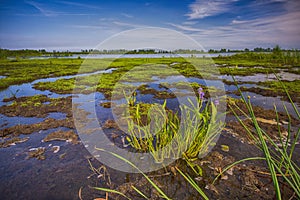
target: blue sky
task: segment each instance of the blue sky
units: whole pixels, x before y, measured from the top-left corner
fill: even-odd
[[[183,33],[193,38],[206,49],[212,48],[217,49],[223,48],[238,49],[261,47],[273,47],[277,44],[284,48],[300,48],[300,0],[254,0],[250,1],[244,0],[168,0],[153,1],[147,0],[123,1],[82,0],[72,1],[68,0],[62,1],[22,0],[0,0],[0,48],[21,49],[76,50],[93,48],[102,41],[119,32],[136,28],[149,27],[159,27],[172,29]]]

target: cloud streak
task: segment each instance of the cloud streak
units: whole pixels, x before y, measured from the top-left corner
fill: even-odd
[[[24,2],[32,6],[36,9],[44,16],[48,17],[65,16],[81,16],[94,15],[96,14],[84,13],[77,13],[59,12],[55,11],[45,7],[45,5],[43,4],[32,1],[26,1]],[[70,2],[63,1],[59,3],[61,3],[70,5],[83,7],[92,8],[96,9],[96,7],[90,6],[80,6],[85,4],[83,4]],[[15,15],[32,16],[37,16],[34,14],[17,14]],[[97,8],[99,8],[98,6]]]
[[[87,4],[74,2],[64,1],[58,1],[58,3],[64,4],[66,5],[75,6],[83,8],[94,9],[100,9],[100,7],[98,6]]]
[[[238,1],[236,0],[226,0],[228,1],[220,0],[195,0],[197,1],[189,5],[190,12],[187,14],[185,15],[188,16],[188,19],[201,19],[207,17],[216,15],[229,11],[231,7],[233,2]]]
[[[167,23],[165,24],[171,25],[171,26],[176,28],[182,31],[191,31],[195,32],[196,30],[196,32],[203,31],[203,29],[195,28],[192,27],[187,25],[182,25],[171,23]]]
[[[191,25],[167,23],[178,30],[183,32],[193,37],[203,45],[210,48],[218,48],[222,47],[233,48],[245,47],[252,48],[259,46],[273,46],[277,44],[283,44],[287,48],[299,48],[300,40],[300,20],[300,8],[293,4],[293,2],[286,2],[285,7],[285,11],[280,14],[261,16],[254,19],[243,19],[237,18],[232,20],[230,23],[218,26],[212,26],[205,28],[199,28],[199,25]]]
[[[129,14],[125,13],[121,13],[121,15],[127,18],[133,18],[133,16]]]
[[[32,1],[26,1],[24,2],[32,6],[38,10],[42,15],[49,17],[53,16],[57,16],[61,14],[63,14],[58,12],[57,12],[43,8],[42,5],[36,2]]]

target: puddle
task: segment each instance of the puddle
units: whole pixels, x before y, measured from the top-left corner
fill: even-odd
[[[44,120],[43,118],[31,117],[9,117],[2,114],[0,114],[0,129],[2,129],[13,126],[21,124],[33,124],[42,122]]]
[[[280,112],[286,113],[286,112],[283,105],[285,105],[290,114],[297,118],[297,114],[295,112],[291,103],[286,101],[284,101],[279,97],[268,97],[260,95],[255,93],[249,92],[242,92],[242,93],[246,99],[249,95],[251,99],[251,103],[254,105],[259,106],[265,109],[274,110],[274,105],[276,105],[276,109]],[[233,94],[229,94],[230,97],[239,99],[242,97]],[[300,109],[300,106],[296,104],[295,103],[296,108],[299,112]]]

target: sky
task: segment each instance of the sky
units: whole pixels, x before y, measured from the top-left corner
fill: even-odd
[[[300,48],[300,0],[177,0],[159,0],[155,1],[147,0],[79,0],[75,1],[65,0],[52,0],[47,1],[37,0],[0,0],[0,48],[15,49],[45,49],[50,51],[55,50],[70,50],[93,49],[101,42],[121,32],[139,28],[156,27],[174,30],[186,35],[201,44],[204,49],[239,49],[261,47],[268,48],[278,45],[284,48]],[[177,49],[184,47],[181,43],[173,42]]]

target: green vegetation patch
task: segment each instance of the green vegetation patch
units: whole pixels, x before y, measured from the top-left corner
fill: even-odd
[[[296,51],[282,51],[279,47],[271,53],[257,53],[251,52],[241,53],[230,56],[220,56],[212,59],[214,60],[216,64],[225,64],[233,66],[259,66],[277,68],[290,68],[293,66],[300,66],[300,52],[295,50]]]
[[[34,85],[34,89],[45,90],[49,90],[61,94],[71,93],[75,90],[77,92],[88,92],[95,91],[103,92],[107,98],[111,97],[111,92],[115,87],[117,82],[119,87],[133,87],[129,83],[140,82],[151,82],[155,77],[163,78],[168,76],[179,75],[181,74],[185,76],[200,77],[199,70],[182,58],[121,58],[113,61],[107,68],[115,68],[115,70],[110,73],[88,75],[76,78],[66,79],[59,79],[53,82],[39,82]],[[87,60],[83,64],[82,70],[86,72],[85,68],[93,65],[94,60]],[[208,62],[205,58],[204,61],[199,61],[199,64],[203,63],[208,65]],[[159,96],[165,96],[165,93],[160,93]],[[102,69],[104,68],[104,64],[109,64],[107,63],[102,63]],[[170,71],[170,67],[175,69]],[[104,61],[108,62],[108,60]]]
[[[258,73],[267,74],[279,73],[280,71],[279,69],[269,68],[250,67],[244,67],[240,68],[234,67],[219,67],[220,74],[223,74],[237,76],[247,76],[254,75]]]
[[[284,87],[286,88],[289,93],[299,93],[300,95],[300,80],[295,80],[293,81],[281,81],[282,82],[281,84],[280,81],[274,81],[259,82],[258,84],[266,87],[270,88],[271,90],[284,92],[282,85],[283,82]]]
[[[0,60],[0,75],[6,77],[1,79],[0,80],[0,89],[4,89],[12,85],[26,83],[31,82],[35,80],[43,78],[56,77],[70,75],[74,75],[78,73],[89,73],[94,72],[100,70],[104,70],[108,64],[113,60],[109,59],[89,59],[88,62],[83,64],[83,60],[81,59],[64,59],[66,58],[58,59],[53,58],[49,59],[35,59],[13,60]],[[82,64],[84,65],[79,72],[79,69]]]
[[[7,105],[1,106],[0,113],[9,116],[13,116],[34,117],[47,117],[50,112],[62,112],[67,114],[67,116],[72,116],[72,98],[70,97],[56,98],[50,98],[44,95],[37,95],[33,96],[27,97],[22,97],[14,99],[11,104]]]

